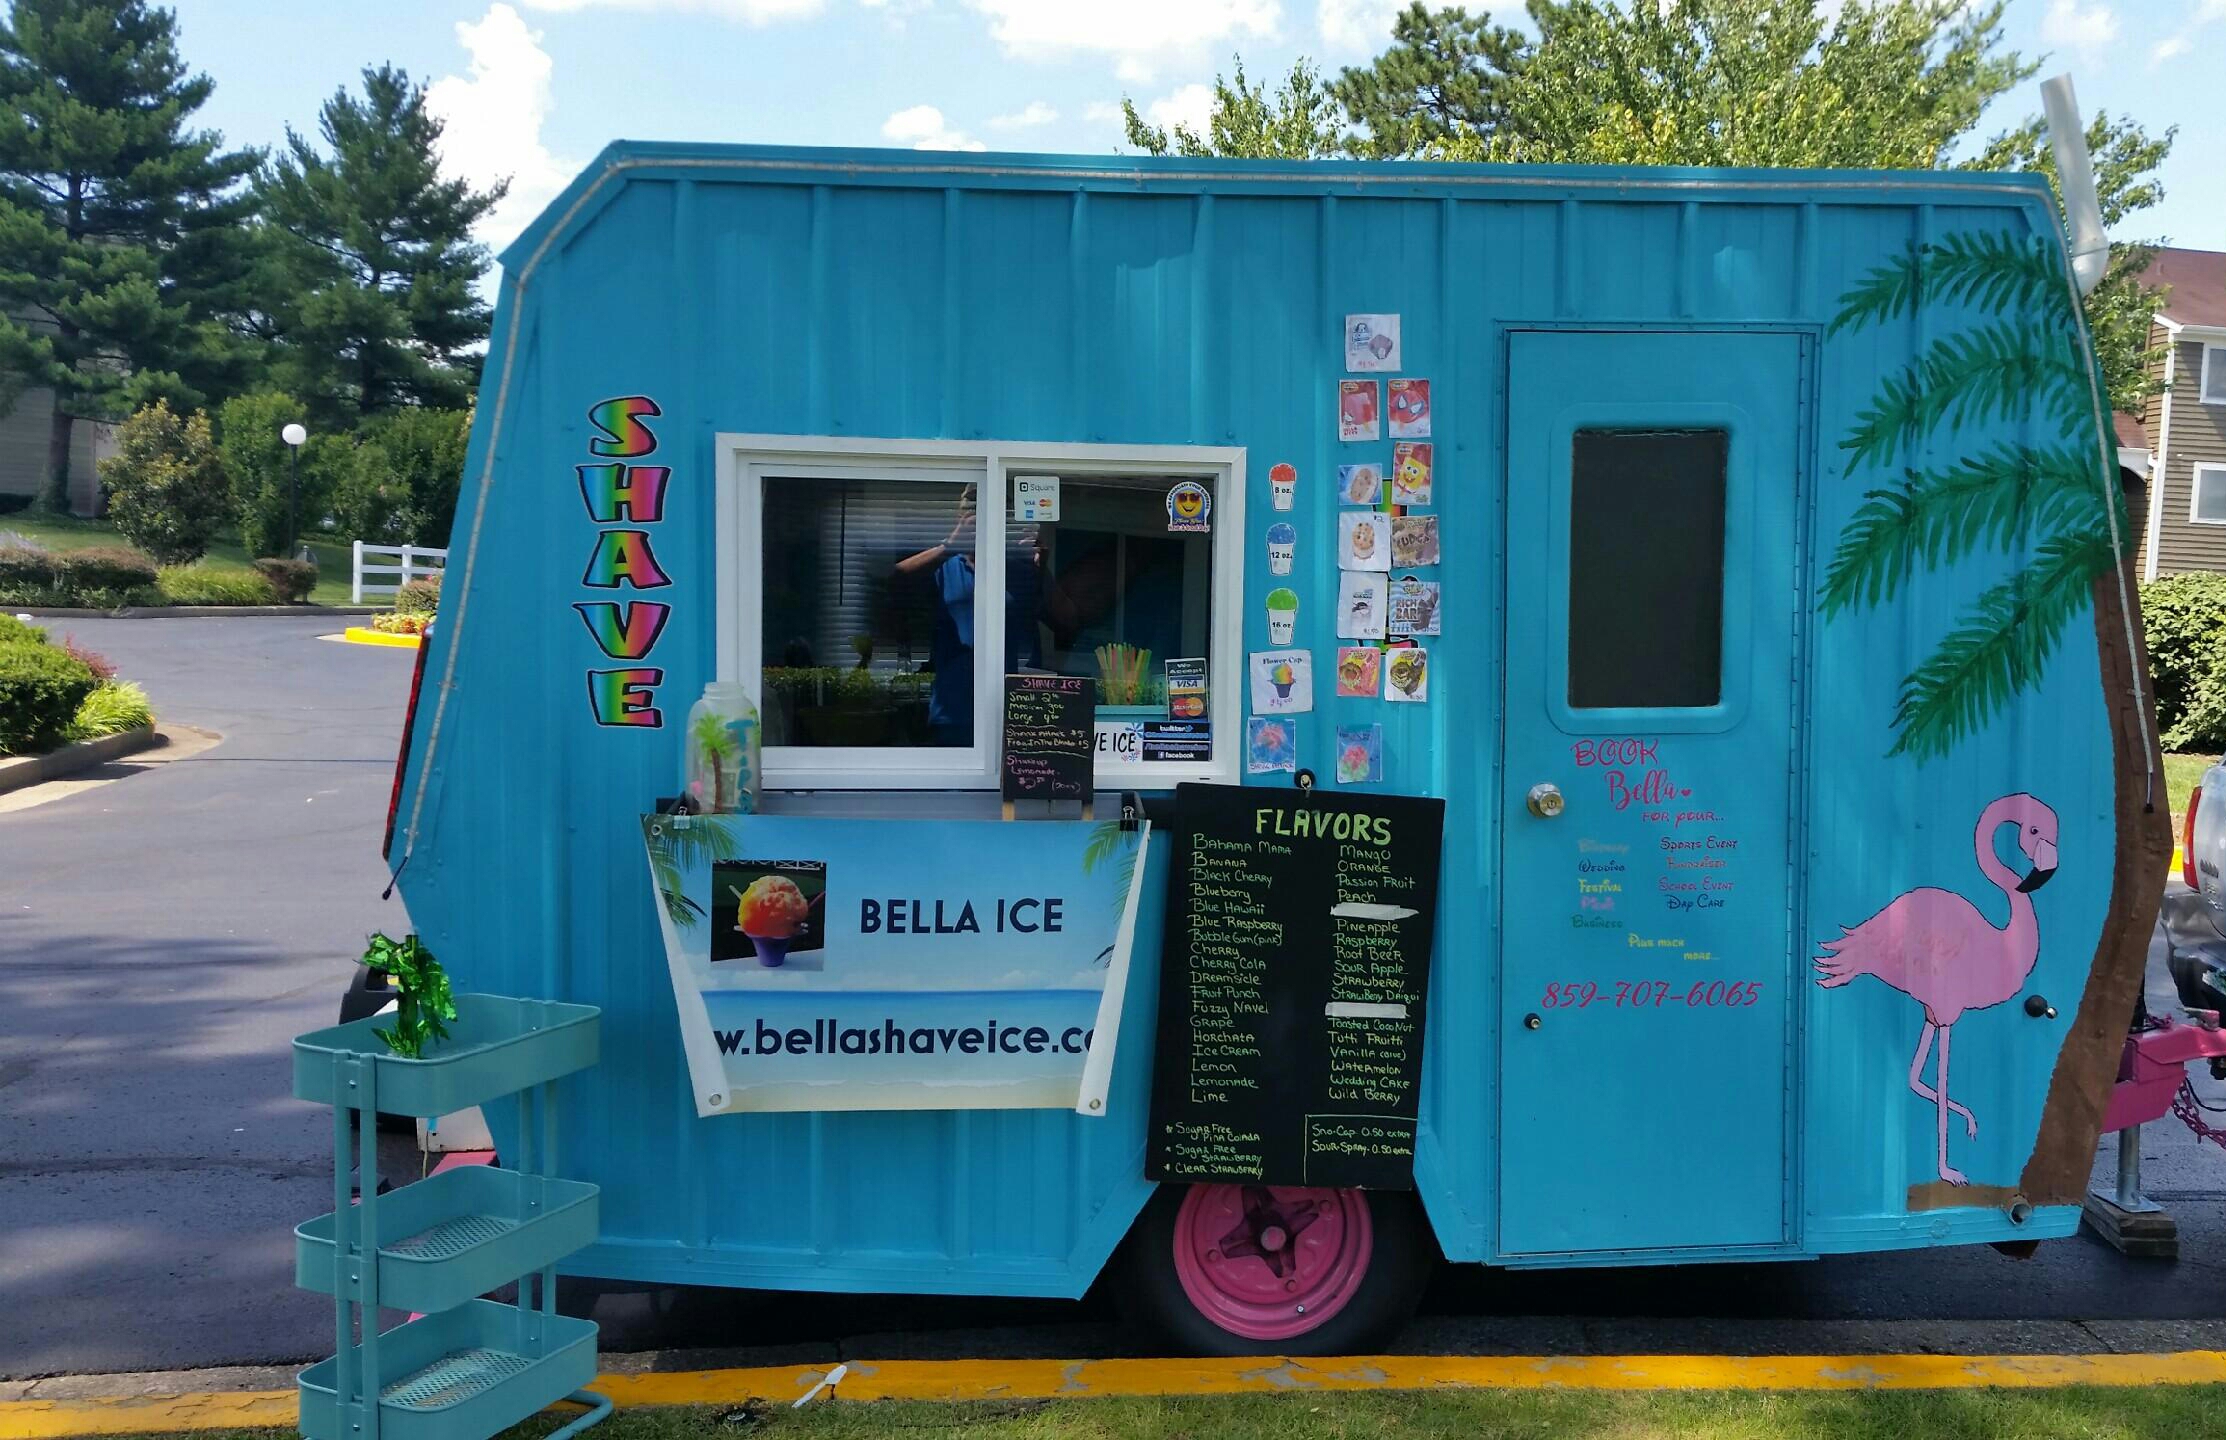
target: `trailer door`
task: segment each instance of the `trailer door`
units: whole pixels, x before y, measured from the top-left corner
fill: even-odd
[[[1791,1240],[1788,1036],[1799,960],[1790,943],[1790,813],[1797,716],[1797,554],[1800,542],[1805,341],[1791,334],[1520,331],[1509,336],[1503,784],[1498,814],[1502,935],[1499,1253],[1512,1256],[1779,1246]]]

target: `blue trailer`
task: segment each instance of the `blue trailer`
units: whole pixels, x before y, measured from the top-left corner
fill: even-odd
[[[2040,176],[1120,159],[616,143],[508,249],[441,608],[407,742],[391,854],[417,926],[466,988],[601,1006],[603,1062],[564,1084],[563,1171],[602,1186],[602,1235],[571,1270],[626,1281],[863,1292],[1079,1297],[1103,1271],[1188,1345],[1241,1352],[1350,1350],[1403,1314],[1430,1259],[1526,1267],[1768,1260],[2069,1235],[2075,1228],[2170,849],[2119,479],[2067,244]],[[762,808],[772,816],[886,821],[903,850],[964,849],[998,813],[997,675],[1103,651],[1151,654],[1150,683],[1098,694],[1094,780],[1105,808],[1188,781],[1289,786],[1442,798],[1443,851],[1411,1191],[1151,1183],[1143,1165],[1171,856],[1149,849],[1103,1108],[711,1109],[691,1077],[640,825],[681,772],[682,716],[711,681],[741,682],[765,714]]]

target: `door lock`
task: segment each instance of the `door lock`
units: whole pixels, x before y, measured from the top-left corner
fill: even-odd
[[[1541,782],[1530,787],[1526,797],[1527,808],[1534,816],[1547,819],[1558,817],[1564,811],[1565,801],[1557,786],[1549,782]]]
[[[1523,1025],[1527,1030],[1536,1031],[1542,1028],[1542,1018],[1536,1013],[1525,1014]]]

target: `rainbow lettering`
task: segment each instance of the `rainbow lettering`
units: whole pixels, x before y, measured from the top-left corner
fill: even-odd
[[[660,636],[672,607],[662,603],[629,601],[622,605],[614,602],[576,602],[573,606],[604,653],[612,658],[634,660],[646,657]]]
[[[624,584],[639,589],[661,588],[672,583],[655,559],[647,532],[638,530],[600,531],[582,582],[591,588],[612,589]]]
[[[663,466],[633,466],[612,463],[577,467],[583,497],[592,518],[598,523],[654,523],[662,519],[663,495],[671,469]]]
[[[636,395],[608,399],[591,406],[587,413],[589,421],[608,438],[594,438],[589,441],[590,454],[608,458],[636,458],[650,454],[656,449],[656,439],[648,427],[637,417],[662,415],[659,406],[649,397]]]
[[[587,675],[589,698],[598,725],[658,727],[662,724],[661,712],[655,705],[655,687],[662,682],[664,671],[658,668],[629,668],[610,670],[590,670]]]

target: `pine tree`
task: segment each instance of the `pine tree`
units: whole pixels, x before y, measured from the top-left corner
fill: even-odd
[[[0,406],[34,386],[54,392],[41,504],[55,510],[67,509],[71,444],[77,420],[116,420],[156,397],[190,408],[244,363],[242,350],[223,322],[220,277],[236,271],[248,201],[238,184],[259,161],[253,152],[223,150],[221,134],[187,128],[214,88],[207,76],[189,73],[179,53],[175,16],[138,0],[16,0],[0,32]]]
[[[489,309],[472,288],[492,262],[487,248],[472,239],[471,229],[506,193],[507,181],[482,191],[441,175],[437,147],[443,126],[425,106],[425,91],[398,68],[382,66],[363,71],[363,95],[339,91],[320,110],[322,149],[290,129],[284,150],[257,179],[272,260],[264,321],[282,346],[281,371],[287,390],[312,399],[320,418],[333,423],[416,404],[458,409],[470,401],[480,363],[474,349],[489,335]]]
[[[1509,75],[1520,68],[1529,43],[1519,31],[1493,24],[1489,11],[1472,15],[1461,6],[1430,9],[1420,0],[1415,0],[1393,20],[1392,46],[1365,67],[1347,67],[1329,87],[1334,98],[1365,131],[1347,137],[1347,149],[1367,158],[1398,158],[1425,155],[1457,136],[1493,134],[1505,119],[1503,91]]]

